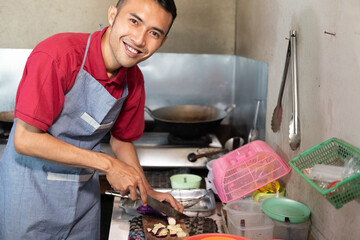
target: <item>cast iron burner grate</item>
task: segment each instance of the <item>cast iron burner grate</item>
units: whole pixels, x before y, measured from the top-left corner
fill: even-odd
[[[154,188],[171,188],[171,183],[170,178],[172,175],[179,174],[183,174],[190,173],[190,169],[186,168],[169,169],[165,168],[167,169],[149,170],[144,170],[145,175],[150,185]]]
[[[212,142],[212,140],[210,136],[208,135],[192,138],[183,138],[175,136],[171,134],[168,135],[168,140],[169,144],[174,145],[184,145],[198,147],[208,147]]]

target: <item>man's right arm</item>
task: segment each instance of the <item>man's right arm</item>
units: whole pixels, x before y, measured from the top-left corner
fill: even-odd
[[[123,184],[125,178],[134,178],[141,179],[140,175],[133,167],[106,154],[84,149],[74,146],[54,137],[51,135],[17,118],[17,120],[14,137],[14,144],[16,152],[20,154],[26,155],[42,159],[59,164],[73,167],[88,168],[94,169],[102,171],[111,176],[112,182],[108,182],[112,185],[118,186],[119,189],[114,190],[123,191],[129,188]]]

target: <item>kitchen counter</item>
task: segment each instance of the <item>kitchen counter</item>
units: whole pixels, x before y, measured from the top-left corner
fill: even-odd
[[[130,220],[135,216],[129,216],[129,215],[125,213],[125,211],[118,206],[119,204],[120,199],[116,197],[115,196],[112,215],[109,236],[108,240],[127,240],[128,238],[130,223],[129,225],[129,220]],[[218,227],[218,231],[221,232],[222,226],[222,219],[219,213],[221,212],[221,202],[217,202],[217,206],[215,212],[210,216],[209,217],[216,221]]]

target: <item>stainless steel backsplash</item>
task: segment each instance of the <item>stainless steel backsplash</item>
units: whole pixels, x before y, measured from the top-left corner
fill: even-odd
[[[245,132],[246,137],[252,125],[255,113],[256,104],[258,99],[262,100],[259,111],[258,120],[257,125],[260,131],[259,138],[265,140],[265,125],[267,90],[268,64],[234,55],[185,54],[162,53],[158,53],[139,65],[143,73],[145,79],[146,97],[146,104],[150,109],[154,109],[164,106],[180,104],[199,104],[216,106],[223,109],[230,104],[236,104],[236,108],[230,117],[224,120],[221,124],[231,124]],[[150,116],[145,117],[150,120]]]
[[[215,106],[222,109],[231,104],[236,104],[236,108],[229,118],[223,120],[222,124],[231,124],[245,132],[245,136],[252,126],[256,105],[256,99],[262,99],[258,119],[258,127],[260,131],[260,139],[265,139],[265,124],[267,89],[267,84],[268,64],[239,56],[229,55],[191,54],[157,53],[150,58],[139,65],[143,73],[145,79],[146,99],[146,105],[151,109],[155,109],[159,107],[178,104],[199,104]],[[15,102],[16,90],[22,75],[26,60],[32,49],[0,49],[0,112],[9,111],[14,110]],[[146,120],[153,120],[146,113]]]

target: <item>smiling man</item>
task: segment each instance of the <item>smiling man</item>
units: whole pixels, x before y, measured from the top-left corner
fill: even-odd
[[[168,202],[176,209],[182,212],[183,208],[170,194],[155,192],[147,181],[140,165],[132,142],[140,137],[144,129],[144,106],[145,102],[144,79],[137,64],[149,58],[165,41],[170,28],[176,16],[176,7],[173,0],[120,0],[116,6],[110,6],[108,13],[109,26],[103,30],[92,34],[78,33],[63,33],[55,35],[39,43],[30,54],[17,92],[14,123],[7,146],[0,163],[0,240],[23,239],[99,239],[100,197],[98,171],[103,171],[113,188],[136,199],[139,191],[142,201],[146,204],[147,194],[159,200]],[[100,152],[99,142],[108,132],[112,133],[110,142],[115,158]]]

